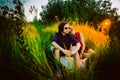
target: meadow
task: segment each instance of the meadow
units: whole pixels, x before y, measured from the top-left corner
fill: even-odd
[[[87,67],[85,68],[84,72],[81,72],[81,70],[75,70],[74,74],[71,73],[71,75],[69,72],[64,74],[64,78],[68,80],[71,79],[75,80],[90,79],[92,80],[94,78],[92,77],[94,74],[94,70],[93,70],[95,65],[97,62],[96,58],[97,59],[101,54],[102,56],[106,53],[102,53],[102,51],[104,52],[107,48],[109,44],[109,36],[107,35],[105,35],[101,32],[96,30],[92,27],[90,27],[87,23],[85,24],[78,24],[74,22],[73,23],[71,26],[73,26],[75,30],[75,31],[82,32],[84,34],[86,45],[87,43],[89,47],[93,49],[94,49],[95,53],[96,54],[91,55],[91,56],[88,61]],[[41,49],[41,53],[38,53],[39,55],[42,54],[44,57],[37,58],[39,59],[42,58],[44,60],[41,60],[47,62],[46,65],[47,65],[51,68],[47,68],[51,70],[51,72],[48,72],[48,71],[47,69],[46,74],[50,73],[52,74],[48,74],[55,79],[56,77],[54,75],[55,69],[55,65],[58,65],[54,63],[55,61],[54,56],[53,58],[53,54],[50,49],[51,45],[51,41],[53,36],[55,32],[57,32],[58,27],[58,23],[54,23],[56,24],[52,24],[51,26],[47,26],[41,30],[38,30],[40,38],[39,38],[41,43],[40,44],[39,46],[42,47],[37,49]],[[31,35],[35,36],[37,34],[30,32],[32,34],[27,36],[33,36]],[[28,33],[29,31],[31,29],[28,29]],[[45,65],[40,64],[43,66]],[[33,41],[35,40],[30,40]],[[35,42],[34,45],[36,44]],[[71,77],[72,74],[72,79]],[[33,39],[35,39],[34,37]],[[37,40],[36,42],[38,42]]]
[[[48,0],[48,4],[44,5],[46,6],[41,6],[42,12],[39,12],[35,6],[36,5],[31,5],[28,12],[30,12],[31,15],[35,13],[34,18],[32,22],[28,22],[24,14],[24,4],[20,1],[22,0],[13,0],[13,8],[8,5],[4,6],[6,5],[1,6],[0,17],[0,80],[118,80],[120,71],[120,34],[120,17],[117,13],[118,8],[113,8],[111,7],[112,3],[108,0],[53,0]],[[95,53],[90,55],[86,62],[86,66],[83,68],[78,69],[76,68],[70,70],[63,66],[58,62],[55,59],[53,54],[54,54],[51,50],[51,41],[56,31],[57,33],[58,29],[57,26],[58,28],[59,21],[66,21],[70,22],[70,25],[76,30],[74,31],[82,32],[84,36],[85,40],[85,42],[89,47],[95,51]],[[59,65],[60,67],[61,65],[62,74],[64,74],[60,77],[56,76],[56,71]],[[37,16],[37,12],[41,18],[38,20]]]
[[[1,68],[5,68],[3,69],[7,72],[8,71],[12,71],[13,74],[9,75],[9,72],[6,74],[7,73],[3,73],[3,78],[5,78],[4,74],[10,77],[14,75],[16,76],[15,79],[18,79],[18,74],[20,80],[99,80],[98,78],[102,76],[103,78],[104,76],[102,75],[107,73],[103,73],[105,72],[98,67],[102,67],[101,63],[105,62],[109,64],[108,62],[110,57],[108,56],[109,50],[109,46],[110,40],[108,35],[106,35],[90,26],[87,23],[83,24],[78,24],[74,22],[73,23],[71,26],[73,26],[75,30],[75,31],[82,32],[84,35],[86,44],[95,51],[95,53],[91,55],[88,59],[86,63],[86,68],[85,66],[84,70],[78,69],[73,70],[73,72],[71,72],[67,69],[63,67],[63,76],[64,77],[60,78],[55,75],[55,71],[58,64],[59,65],[55,60],[53,56],[53,53],[50,48],[51,48],[51,41],[54,34],[57,30],[58,23],[55,23],[49,26],[45,26],[45,28],[44,29],[42,25],[36,26],[33,24],[24,24],[22,27],[20,35],[18,37],[17,33],[14,33],[9,36],[7,40],[6,38],[7,37],[2,38],[2,48],[4,52],[8,56],[7,59],[9,60],[3,62],[1,61]],[[7,47],[10,52],[7,52],[5,46],[8,39],[9,40],[10,40],[8,47]],[[1,56],[4,55],[2,53],[2,51],[0,55],[2,61],[3,60],[6,60],[6,58]],[[94,75],[98,75],[101,74],[101,76],[96,76]],[[107,54],[107,56],[109,57],[105,58]]]

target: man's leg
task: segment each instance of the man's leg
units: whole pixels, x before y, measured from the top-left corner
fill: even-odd
[[[61,76],[62,74],[60,61],[60,50],[56,49],[55,48],[54,54],[55,52],[54,56],[55,58],[56,70],[56,74],[57,76]]]
[[[55,52],[54,56],[57,61],[60,61],[60,50],[56,49],[55,50],[54,54]]]

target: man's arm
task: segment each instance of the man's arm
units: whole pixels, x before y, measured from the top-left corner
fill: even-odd
[[[63,49],[62,47],[58,45],[54,40],[52,43],[52,44],[54,47],[61,51],[65,54],[68,53],[68,50]]]

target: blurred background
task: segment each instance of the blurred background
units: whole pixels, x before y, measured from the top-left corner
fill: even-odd
[[[120,68],[120,59],[119,61],[120,55],[120,34],[120,11],[119,6],[120,0],[33,0],[0,0],[0,80],[9,80],[7,79],[16,80],[114,80],[119,78]],[[53,53],[50,48],[51,48],[51,42],[52,38],[54,35],[54,33],[58,31],[58,24],[63,21],[67,21],[66,22],[70,23],[70,25],[74,27],[75,31],[82,32],[84,36],[86,44],[95,51],[95,54],[93,54],[87,59],[85,68],[83,70],[79,69],[76,70],[76,69],[71,72],[66,68],[62,67],[63,76],[61,77],[56,76],[55,73],[58,64],[60,63],[56,63],[56,61],[53,56]]]

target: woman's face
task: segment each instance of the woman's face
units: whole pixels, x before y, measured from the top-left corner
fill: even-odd
[[[74,33],[73,28],[70,27],[69,30],[69,32],[72,36]]]
[[[65,34],[69,34],[70,30],[70,28],[68,24],[67,23],[64,27],[63,32]]]

